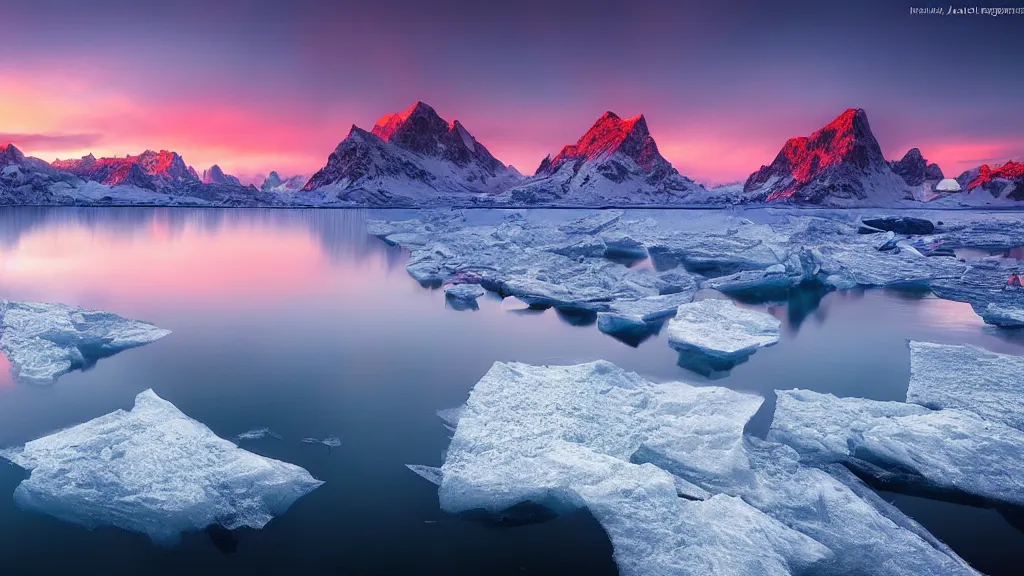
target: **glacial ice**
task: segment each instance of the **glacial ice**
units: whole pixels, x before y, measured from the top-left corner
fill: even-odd
[[[93,311],[60,304],[0,301],[0,349],[7,355],[14,377],[20,381],[39,384],[53,383],[62,375],[76,369],[88,368],[98,360],[128,349],[144,345],[164,337],[171,332],[148,323],[124,318],[108,312]]]
[[[610,334],[629,334],[644,333],[650,331],[658,322],[674,315],[679,306],[693,300],[695,290],[688,290],[664,295],[652,296],[635,300],[612,302],[606,311],[599,312],[597,316],[599,331]]]
[[[283,437],[275,432],[266,427],[259,428],[256,428],[242,433],[235,437],[237,441],[248,441],[264,439],[264,438],[269,437],[279,440],[283,440]]]
[[[681,353],[697,351],[711,359],[727,362],[736,362],[750,356],[759,348],[776,344],[780,337],[781,322],[767,313],[740,308],[729,300],[708,299],[679,306],[676,315],[669,321],[667,329],[669,345]]]
[[[1024,307],[1019,304],[1016,306],[1010,306],[993,303],[988,303],[980,314],[986,323],[1005,328],[1024,328]]]
[[[341,440],[335,436],[329,436],[324,439],[319,439],[310,437],[304,438],[300,441],[307,444],[321,444],[325,446],[329,449],[334,448],[341,446]]]
[[[478,309],[477,299],[485,294],[487,291],[478,284],[470,284],[464,283],[451,286],[445,289],[446,300],[451,304],[453,308],[461,310],[470,309]]]
[[[621,574],[798,574],[896,576],[927,574],[976,574],[962,560],[913,521],[878,498],[849,472],[804,466],[791,447],[743,436],[743,427],[760,406],[762,398],[717,387],[695,387],[677,382],[655,384],[604,361],[581,365],[541,367],[497,362],[473,389],[465,408],[444,414],[456,431],[440,471],[427,467],[409,467],[432,482],[440,478],[439,496],[442,509],[456,514],[482,510],[497,514],[528,502],[559,512],[587,507],[608,533]]]
[[[812,462],[848,462],[856,466],[860,460],[868,465],[859,468],[884,479],[886,473],[897,473],[903,480],[939,493],[966,494],[995,502],[1024,506],[1024,480],[1019,473],[1024,465],[1024,432],[959,410],[930,410],[918,405],[853,398],[843,398],[802,390],[776,391],[778,400],[775,415],[768,438],[791,446],[806,460]]]
[[[155,542],[174,543],[182,532],[197,530],[216,524],[230,530],[245,527],[260,529],[276,515],[283,514],[294,502],[323,483],[298,466],[256,455],[220,438],[202,424],[181,413],[174,405],[148,390],[137,395],[132,411],[119,410],[3,452],[4,457],[31,473],[16,489],[13,497],[18,504],[91,529],[108,525],[149,535]]]
[[[980,348],[964,345],[949,345],[913,341],[909,342],[911,375],[906,401],[933,409],[951,409],[974,413],[986,420],[1003,424],[1024,431],[1024,391],[1021,387],[1021,378],[1024,373],[1024,357],[994,353]]]

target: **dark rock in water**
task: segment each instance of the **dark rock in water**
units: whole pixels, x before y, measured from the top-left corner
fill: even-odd
[[[857,231],[860,233],[872,233],[871,231],[865,232],[865,227],[871,228],[882,231],[890,231],[900,234],[911,235],[932,234],[935,230],[935,226],[931,221],[919,218],[907,217],[886,216],[877,218],[866,219],[862,220],[863,226]]]

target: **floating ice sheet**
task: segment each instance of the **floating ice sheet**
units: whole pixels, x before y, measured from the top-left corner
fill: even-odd
[[[727,300],[708,299],[679,306],[676,315],[668,323],[668,341],[670,346],[681,352],[696,351],[712,359],[728,362],[741,361],[755,352],[759,348],[777,343],[780,337],[780,321],[766,313],[742,308]]]
[[[119,410],[4,452],[3,456],[31,473],[15,490],[14,497],[18,504],[88,528],[110,525],[149,535],[155,542],[174,543],[182,532],[200,530],[215,523],[229,530],[244,527],[260,529],[276,515],[284,513],[294,502],[323,483],[298,466],[256,455],[220,438],[202,424],[181,413],[174,405],[148,390],[137,395],[132,411]]]
[[[1021,384],[1024,373],[1024,357],[994,353],[972,346],[939,344],[913,341],[909,343],[911,372],[907,401],[934,409],[953,409],[974,413],[988,421],[997,422],[1024,431],[1024,389]]]
[[[97,360],[127,349],[144,345],[166,336],[171,332],[148,323],[124,318],[111,313],[87,310],[61,304],[0,301],[0,348],[7,356],[16,379],[24,382],[46,384],[73,370],[91,367]]]

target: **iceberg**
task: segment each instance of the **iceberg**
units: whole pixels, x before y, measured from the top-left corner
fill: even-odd
[[[108,312],[93,311],[60,304],[0,301],[0,348],[10,361],[12,374],[19,381],[37,384],[51,384],[61,376],[73,370],[89,368],[99,360],[124,350],[148,344],[165,336],[171,332],[148,323],[124,318]]]
[[[777,343],[780,338],[780,321],[766,313],[744,309],[727,300],[709,299],[679,306],[676,314],[668,323],[668,341],[670,346],[679,352],[681,365],[697,367],[698,361],[702,361],[715,370],[727,370],[746,359],[760,348]]]
[[[1024,431],[1024,391],[1019,383],[1024,370],[1024,357],[995,353],[969,345],[949,345],[912,341],[909,343],[911,374],[906,401],[933,409],[950,409],[973,413],[988,421],[996,422]]]
[[[837,462],[849,463],[866,474],[885,480],[891,475],[901,484],[909,483],[937,494],[947,494],[951,497],[964,494],[992,502],[1024,506],[1024,480],[1018,472],[1024,467],[1024,432],[959,410],[932,410],[912,404],[837,397],[804,390],[776,391],[778,402],[768,438],[792,446],[805,461],[822,463]]]
[[[409,466],[414,472],[439,485],[440,507],[453,515],[485,512],[499,517],[524,508],[565,512],[586,507],[608,533],[620,573],[628,575],[724,574],[753,575],[821,574],[825,575],[916,576],[920,574],[977,574],[969,566],[912,520],[876,496],[851,473],[803,465],[791,447],[743,436],[744,427],[764,399],[719,387],[695,387],[679,382],[653,383],[604,361],[572,366],[537,366],[497,362],[476,385],[464,407],[442,415],[456,430],[441,469]]]
[[[487,291],[478,284],[463,283],[450,286],[445,290],[446,301],[454,308],[460,310],[475,310],[479,308],[477,299],[485,294]]]
[[[790,574],[789,567],[806,567],[831,555],[826,548],[735,498],[712,496],[692,484],[649,463],[632,463],[631,458],[647,442],[652,450],[690,456],[690,468],[708,474],[725,472],[742,459],[742,428],[762,399],[719,387],[698,388],[675,382],[656,385],[604,361],[581,365],[541,367],[497,362],[477,384],[458,418],[455,434],[440,473],[420,466],[412,470],[429,479],[440,477],[439,497],[442,508],[453,515],[481,510],[497,515],[529,502],[560,513],[586,506],[602,524],[612,540],[616,560],[623,574],[703,574],[710,567],[721,567],[725,574]]]
[[[84,527],[114,526],[130,531],[144,533],[158,543],[175,543],[182,532],[200,530],[215,524],[230,530],[244,527],[260,529],[322,483],[298,466],[256,455],[216,436],[210,429],[179,411],[174,405],[147,389],[136,397],[132,411],[120,410],[3,452],[4,457],[31,473],[14,491],[14,500],[23,508],[35,510]]]

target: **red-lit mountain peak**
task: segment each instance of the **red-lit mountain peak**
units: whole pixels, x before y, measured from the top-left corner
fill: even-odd
[[[415,129],[431,128],[438,131],[443,126],[444,131],[448,131],[448,123],[443,121],[433,108],[421,101],[418,101],[402,112],[384,115],[376,123],[371,132],[385,141],[391,141],[402,138],[403,133]]]
[[[1024,179],[1024,162],[1018,162],[1011,160],[995,168],[991,168],[988,164],[980,166],[978,175],[968,183],[967,188],[969,190],[984,186],[992,182],[993,179],[1000,178],[1011,180],[1019,180]]]
[[[766,202],[790,197],[831,170],[838,167],[861,171],[876,168],[881,171],[888,169],[877,140],[872,136],[865,110],[850,108],[810,136],[792,138],[787,141],[771,165],[762,167],[750,177],[745,185],[745,190],[752,191],[772,182],[777,184],[784,183],[767,191]]]
[[[568,162],[598,160],[616,152],[621,152],[630,157],[645,170],[652,170],[662,159],[655,143],[649,132],[645,118],[642,114],[625,120],[609,110],[603,114],[575,144],[567,145],[553,158],[544,162],[538,170],[538,175],[542,172],[553,172]]]
[[[15,146],[11,143],[0,143],[0,165],[15,164],[20,163],[25,158],[22,152]]]

